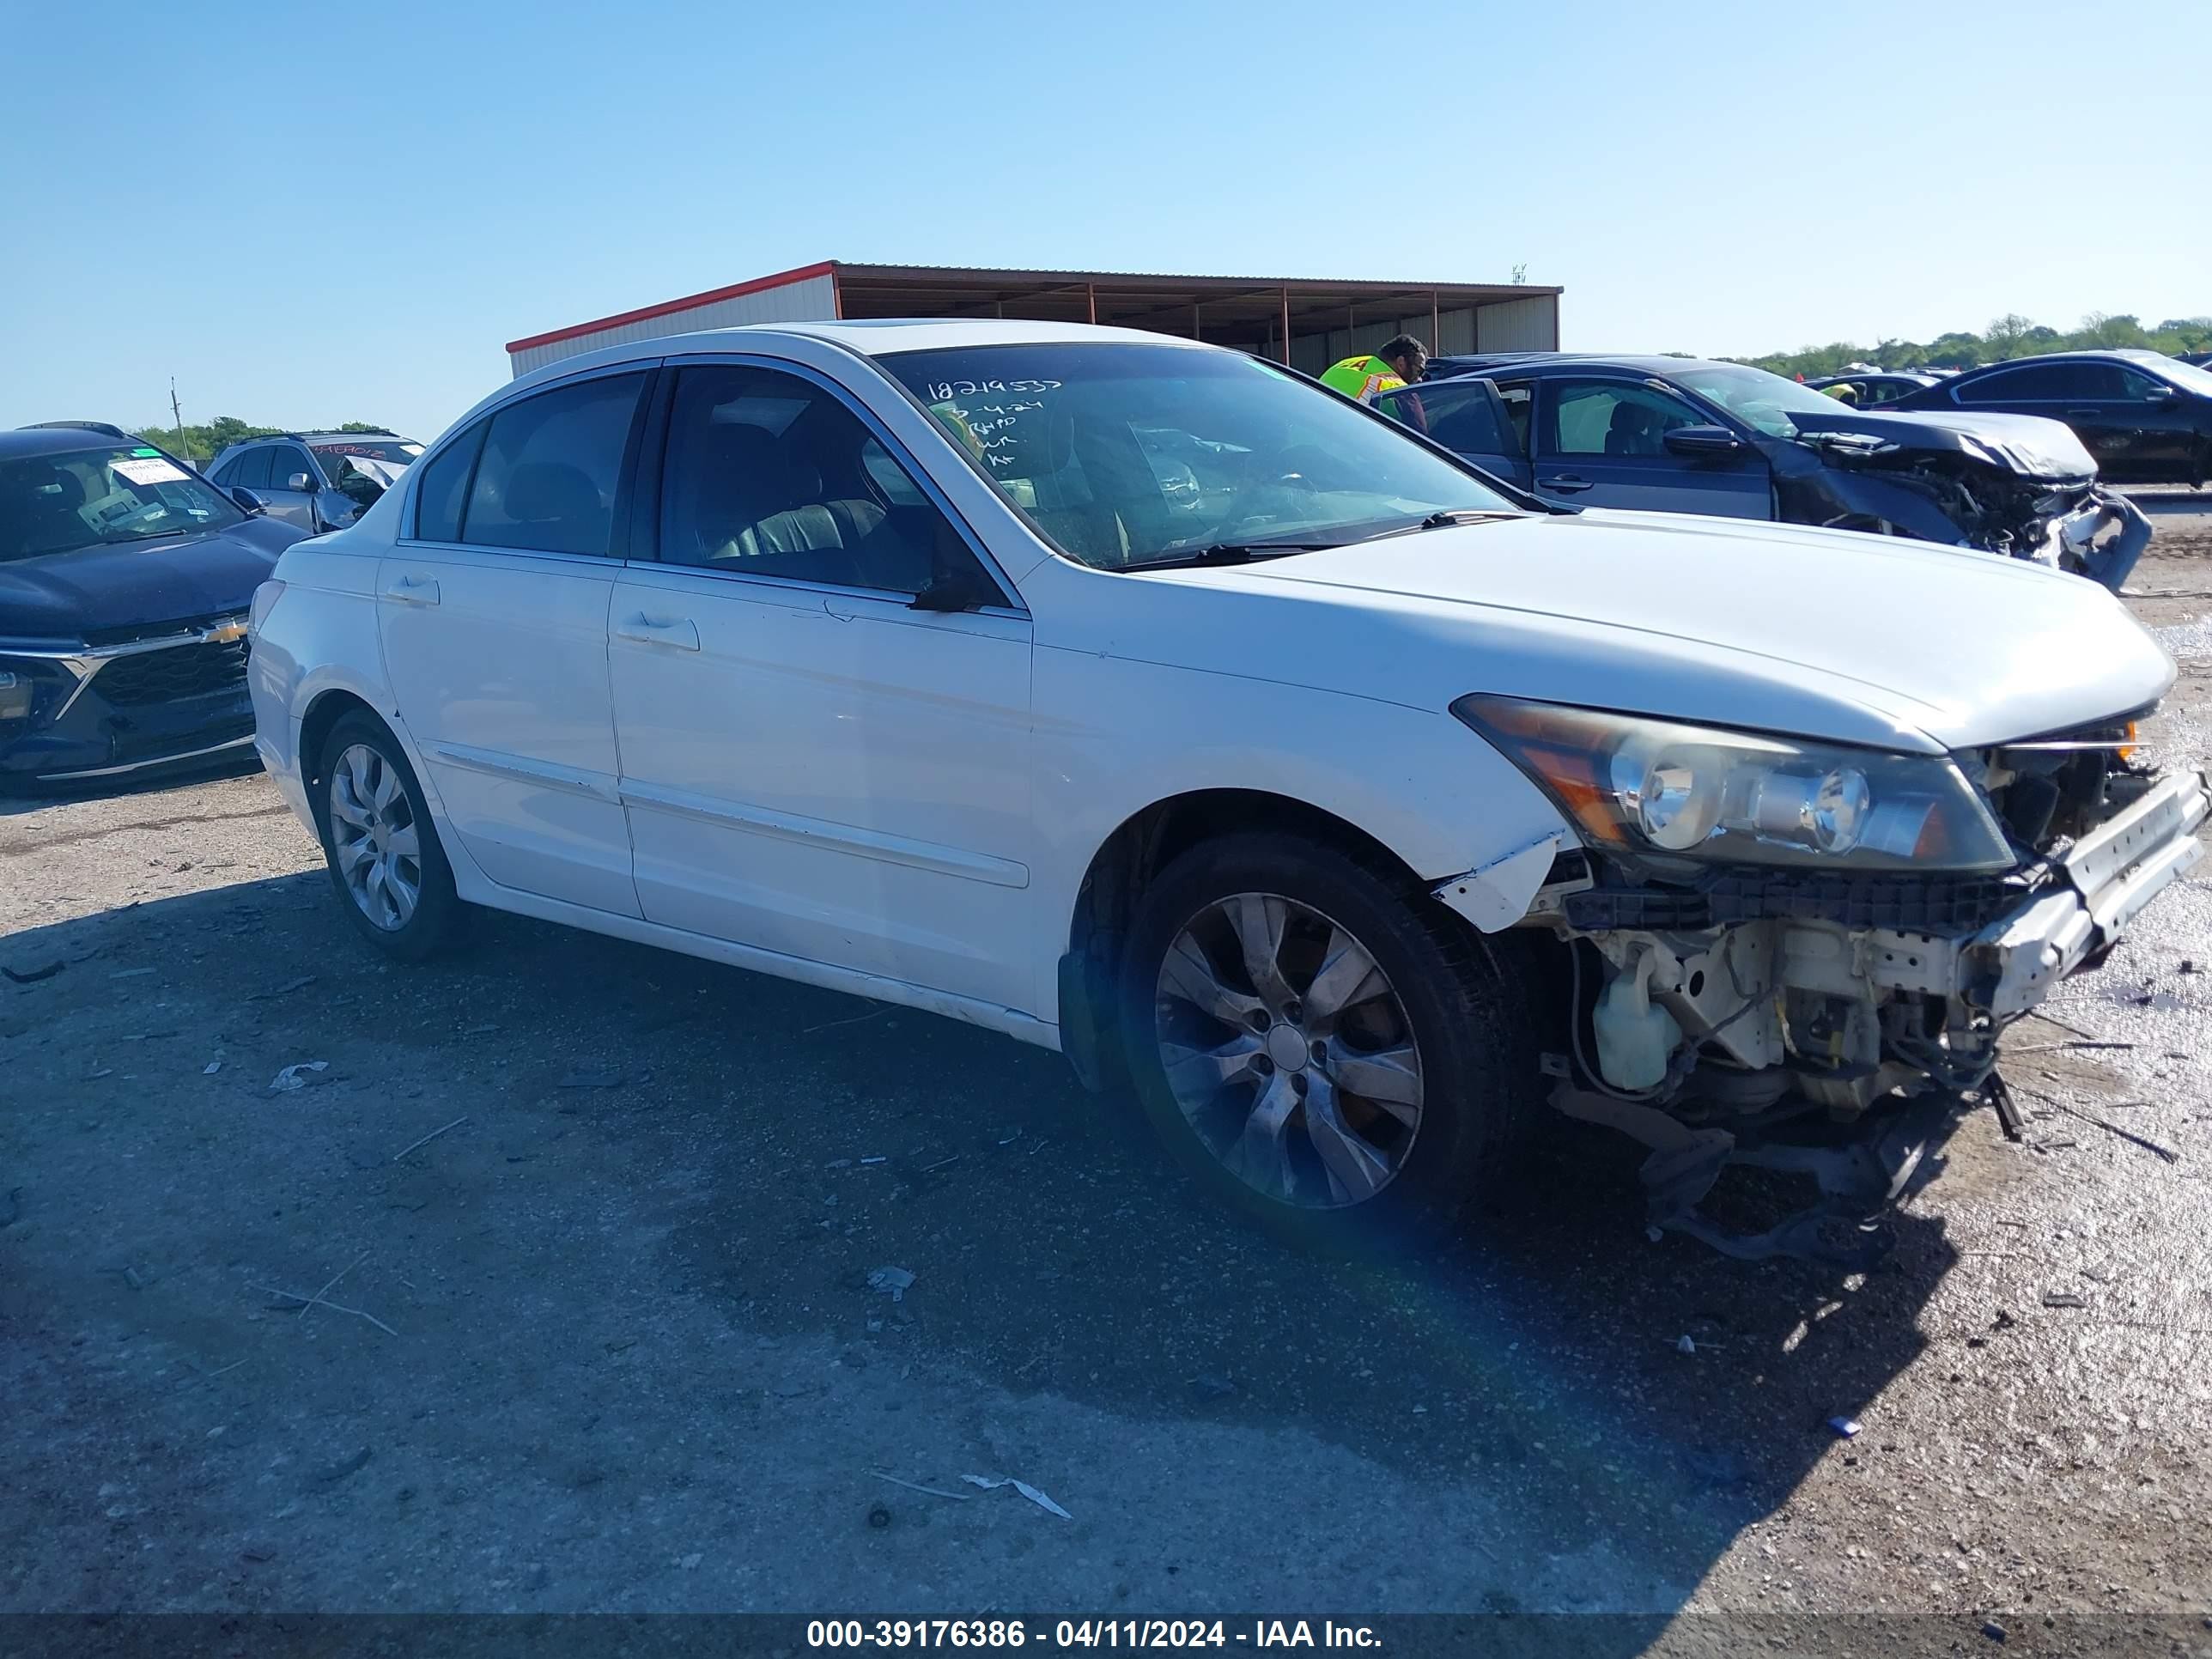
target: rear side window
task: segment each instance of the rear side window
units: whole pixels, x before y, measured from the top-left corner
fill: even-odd
[[[1514,442],[1510,453],[1525,456],[1528,453],[1533,391],[1530,382],[1499,386],[1499,395],[1512,429]]]
[[[416,537],[428,541],[457,542],[459,538],[464,495],[489,422],[481,420],[447,447],[425,468],[416,498]]]
[[[1996,404],[2097,398],[2117,395],[2116,379],[2106,366],[2094,363],[2048,363],[2004,370],[1955,389],[1954,397],[1962,404]]]
[[[1519,443],[1509,441],[1500,426],[1487,386],[1475,382],[1456,386],[1449,380],[1426,382],[1403,390],[1379,394],[1374,400],[1376,408],[1454,452],[1469,454],[1503,455],[1518,452]]]
[[[602,556],[610,552],[613,505],[629,433],[646,375],[639,372],[563,386],[510,404],[491,416],[462,523],[460,540],[469,544]]]

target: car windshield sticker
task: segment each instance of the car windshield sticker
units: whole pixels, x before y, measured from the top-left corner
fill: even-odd
[[[125,459],[110,462],[110,470],[132,484],[150,485],[164,483],[185,481],[188,475],[171,462],[158,457],[149,459]]]
[[[161,454],[158,449],[149,447],[143,447],[131,451],[132,456],[141,458],[158,458]]]

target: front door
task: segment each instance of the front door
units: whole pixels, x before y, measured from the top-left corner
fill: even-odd
[[[270,515],[295,525],[313,533],[324,528],[315,512],[315,488],[320,482],[305,448],[289,442],[268,446],[269,470],[267,483],[252,485],[261,496]],[[295,484],[304,476],[304,483]]]
[[[1559,504],[1771,519],[1774,514],[1768,463],[1750,444],[1724,454],[1678,454],[1667,448],[1666,433],[1681,428],[1713,426],[1714,417],[1664,386],[1626,379],[1539,379],[1533,460],[1536,491]]]
[[[426,465],[411,531],[381,562],[378,611],[386,661],[402,721],[426,767],[455,836],[489,878],[506,888],[617,914],[639,915],[618,776],[608,665],[606,618],[620,566],[611,537],[629,435],[647,375],[635,371],[572,381],[504,406],[441,448]]]
[[[613,593],[609,656],[639,899],[647,920],[776,952],[1035,1012],[1024,950],[1028,880],[1030,626],[884,434],[825,384],[783,369],[728,363],[690,366],[675,375],[658,516],[659,563],[631,562]],[[954,574],[988,587],[981,609],[947,612],[915,608],[915,594]]]

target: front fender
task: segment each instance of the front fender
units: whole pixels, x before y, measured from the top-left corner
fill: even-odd
[[[1516,768],[1446,711],[1419,710],[1387,702],[1091,653],[1042,648],[1036,653],[1036,936],[1033,942],[1040,1006],[1058,1008],[1058,960],[1066,949],[1082,882],[1099,849],[1137,813],[1182,795],[1225,788],[1276,795],[1328,813],[1370,836],[1431,884],[1494,866],[1547,838],[1575,839],[1555,806]]]

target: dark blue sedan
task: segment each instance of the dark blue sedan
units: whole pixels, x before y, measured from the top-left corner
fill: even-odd
[[[161,770],[251,757],[254,726],[246,681],[246,623],[253,592],[301,531],[258,515],[251,495],[232,500],[175,457],[110,427],[48,426],[0,434],[0,788],[30,789],[130,781]]]
[[[1548,353],[1434,360],[1428,380],[1375,398],[1376,409],[1519,488],[1559,505],[1685,513],[1774,520],[1902,536],[2027,558],[2076,572],[2117,590],[2150,538],[2148,520],[2130,503],[2099,483],[2096,463],[2070,430],[2057,421],[2010,414],[1863,410],[1781,377],[1743,365],[1673,357]]]

